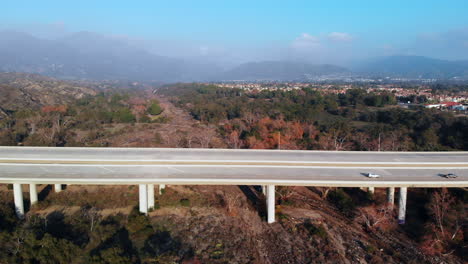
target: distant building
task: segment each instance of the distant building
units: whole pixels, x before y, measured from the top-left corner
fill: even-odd
[[[468,105],[460,105],[462,104],[454,106],[452,108],[453,110],[462,111],[468,110]]]
[[[441,104],[427,104],[426,103],[425,108],[441,108]]]
[[[436,108],[440,109],[443,108],[455,110],[455,108],[462,106],[464,106],[460,103],[456,102],[449,101],[451,102],[443,102],[435,104],[426,104],[425,107],[428,108]]]

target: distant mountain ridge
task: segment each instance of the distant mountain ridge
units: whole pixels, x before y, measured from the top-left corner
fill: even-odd
[[[243,64],[216,77],[221,80],[246,80],[250,81],[257,80],[275,80],[279,81],[296,80],[304,80],[312,76],[314,77],[335,74],[340,74],[349,73],[348,69],[338,66],[326,64],[321,65],[317,65],[299,62],[285,61],[264,61],[260,62],[252,62]]]
[[[24,72],[41,74],[66,79],[92,79],[96,80],[111,79],[155,80],[168,81],[178,80],[185,70],[183,62],[178,60],[152,54],[144,50],[133,47],[121,41],[90,32],[80,32],[59,40],[43,40],[24,33],[6,31],[0,33],[0,71],[7,72]]]
[[[350,70],[339,66],[327,64],[318,65],[309,63],[293,61],[265,61],[245,63],[224,72],[218,65],[198,59],[178,59],[156,55],[144,49],[132,46],[123,40],[90,32],[80,32],[55,40],[40,39],[25,33],[10,31],[1,31],[0,36],[0,72],[22,72],[39,74],[62,79],[87,80],[120,80],[170,82],[238,80],[253,81],[265,80],[276,81],[304,81],[324,76],[351,76],[392,77],[438,79],[468,79],[468,61],[450,61],[418,56],[393,56],[377,58]]]
[[[315,65],[297,62],[279,61],[270,61],[247,63],[224,72],[218,66],[200,62],[187,61],[155,55],[145,50],[134,47],[121,40],[108,37],[92,32],[79,32],[57,40],[46,40],[37,38],[25,33],[9,31],[0,32],[0,72],[19,72],[34,73],[64,79],[116,80],[160,81],[165,82],[227,80],[239,79],[246,80],[303,80],[310,76],[317,76],[348,72],[345,68],[332,65]]]
[[[375,75],[396,77],[417,78],[425,78],[444,79],[459,78],[468,79],[468,61],[452,61],[436,59],[420,56],[390,56],[388,57],[383,57],[375,59],[357,68],[358,72],[367,73]]]

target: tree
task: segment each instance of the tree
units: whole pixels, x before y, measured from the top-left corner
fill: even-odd
[[[240,148],[240,143],[239,132],[238,134],[237,130],[233,130],[232,133],[231,131],[227,137],[227,141],[230,147],[236,149]]]
[[[386,230],[393,226],[395,222],[394,219],[394,211],[392,206],[388,204],[385,204],[380,206],[373,205],[364,207],[358,209],[359,214],[358,219],[368,230],[374,230],[377,228],[381,229]]]
[[[200,144],[201,148],[209,148],[211,142],[215,136],[215,133],[211,130],[208,129],[204,131],[204,132],[197,135],[196,136]]]
[[[345,129],[337,128],[339,129],[333,128],[326,132],[320,136],[319,144],[321,145],[323,149],[328,150],[347,150],[351,147],[351,143],[349,140],[351,133]]]
[[[463,203],[457,206],[457,202],[454,196],[450,194],[447,188],[443,188],[439,191],[435,191],[432,196],[430,201],[427,207],[432,218],[432,223],[427,224],[427,235],[424,237],[424,241],[420,247],[428,254],[441,254],[445,252],[451,253],[456,249],[457,245],[463,245],[463,226],[466,221],[465,207]],[[454,249],[451,252],[450,249]]]
[[[148,108],[147,107],[147,112],[151,115],[158,115],[162,113],[163,111],[163,110],[159,104],[159,102],[155,100],[154,99]]]
[[[446,215],[450,207],[454,202],[454,198],[449,194],[447,188],[442,188],[441,191],[436,191],[433,195],[431,201],[429,205],[429,209],[434,219],[436,227],[438,232],[435,234],[441,239],[445,235],[444,224],[445,226]]]
[[[123,107],[114,112],[113,117],[113,121],[115,122],[124,123],[128,123],[135,122],[136,118],[128,108]]]

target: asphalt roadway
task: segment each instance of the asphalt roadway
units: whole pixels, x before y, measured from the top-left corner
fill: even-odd
[[[155,184],[250,185],[275,185],[363,187],[468,187],[468,152],[370,152],[324,151],[260,150],[204,149],[134,148],[90,148],[0,147],[0,183],[73,184],[134,184],[151,183]],[[454,172],[458,177],[454,179],[446,179],[440,175]],[[369,178],[364,175],[369,172],[379,174],[380,178]]]

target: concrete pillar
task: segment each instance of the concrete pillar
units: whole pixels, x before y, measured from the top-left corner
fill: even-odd
[[[398,223],[401,224],[405,224],[406,207],[407,195],[407,187],[401,187],[400,189],[399,198],[399,202],[398,219]]]
[[[163,191],[161,190],[165,189],[166,185],[165,187],[165,184],[160,184],[159,187],[159,193],[161,196]]]
[[[37,203],[38,201],[38,197],[37,188],[36,184],[29,184],[29,188],[30,200],[31,205],[33,205]]]
[[[24,208],[23,197],[22,188],[21,184],[16,184],[16,182],[13,186],[14,196],[15,210],[18,218],[23,219],[24,217]]]
[[[375,190],[375,188],[373,187],[368,187],[368,191],[370,194],[374,194]]]
[[[154,184],[149,184],[147,185],[148,201],[148,209],[154,209],[155,205],[154,187]]]
[[[54,188],[56,193],[58,193],[62,191],[62,185],[60,184],[54,184]]]
[[[393,187],[389,187],[387,190],[387,203],[390,203],[388,204],[394,205],[394,198],[395,188]]]
[[[140,213],[148,214],[148,202],[147,185],[145,184],[139,184],[139,209]]]
[[[270,223],[274,223],[275,221],[275,185],[267,185],[267,222]]]

